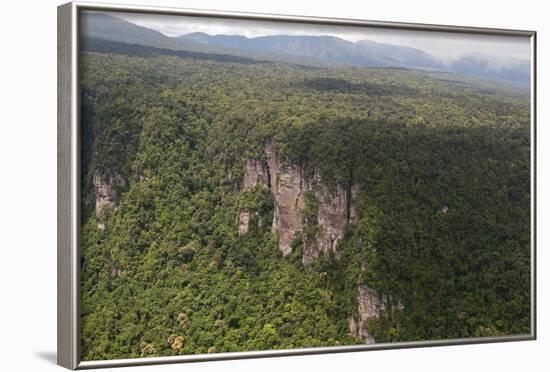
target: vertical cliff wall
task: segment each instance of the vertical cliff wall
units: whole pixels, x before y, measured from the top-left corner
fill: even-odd
[[[291,244],[294,239],[300,236],[304,226],[304,191],[308,188],[307,181],[304,176],[303,171],[303,165],[285,161],[280,161],[277,157],[272,145],[267,145],[266,150],[267,164],[268,164],[271,181],[271,189],[274,200],[274,215],[272,225],[272,233],[279,233],[279,248],[285,256],[291,252]]]
[[[292,253],[292,244],[295,239],[300,239],[303,245],[302,263],[307,266],[313,263],[322,254],[333,254],[338,258],[338,244],[342,237],[346,224],[355,224],[357,220],[356,201],[359,189],[353,182],[352,173],[346,184],[329,187],[317,170],[306,172],[307,167],[303,164],[279,158],[273,146],[269,143],[265,150],[266,160],[250,159],[246,162],[244,169],[243,191],[247,192],[259,187],[270,190],[273,196],[273,211],[272,232],[279,234],[279,248],[284,256]],[[386,297],[377,293],[374,289],[366,285],[359,285],[357,291],[357,313],[348,317],[349,332],[352,336],[361,338],[367,344],[375,343],[374,337],[368,333],[367,321],[380,318],[380,312],[386,309]],[[257,212],[245,208],[239,215],[239,236],[248,232],[250,222]]]
[[[345,225],[349,223],[353,224],[356,223],[356,217],[355,202],[358,190],[357,186],[351,184],[351,178],[345,186],[338,185],[333,189],[328,188],[322,179],[319,173],[315,172],[309,188],[312,192],[317,202],[317,214],[316,223],[318,227],[314,241],[304,240],[304,248],[303,263],[307,265],[313,263],[318,257],[320,253],[330,253],[338,255],[337,248],[338,242],[342,238]]]
[[[396,311],[404,311],[404,306],[400,300],[397,300],[397,303],[392,303],[391,296],[382,295],[372,288],[364,284],[357,287],[357,315],[348,317],[348,325],[351,336],[360,338],[367,344],[371,344],[375,343],[375,339],[368,331],[367,322],[370,320],[377,320],[382,316],[382,312],[389,311],[394,312]],[[388,304],[388,298],[390,299]]]
[[[269,169],[266,161],[259,160],[253,159],[248,159],[245,164],[244,185],[244,190],[251,190],[258,186],[269,188],[271,183]]]
[[[116,208],[117,192],[117,188],[124,186],[126,181],[117,173],[106,175],[100,175],[99,173],[95,173],[92,179],[95,201],[95,210],[98,229],[104,229],[105,227],[104,220],[106,211],[110,209]]]
[[[303,263],[307,265],[313,263],[320,253],[337,253],[338,241],[342,238],[344,226],[348,223],[356,223],[355,198],[359,188],[350,182],[346,185],[339,185],[330,190],[324,183],[318,171],[314,171],[310,176],[305,174],[306,165],[279,158],[272,144],[268,144],[265,149],[266,161],[255,159],[250,159],[246,162],[245,167],[243,186],[244,191],[249,191],[258,186],[270,190],[273,196],[274,204],[274,212],[272,224],[272,232],[279,234],[279,248],[284,255],[291,253],[293,239],[301,239],[304,246]],[[309,192],[316,198],[318,207],[315,222],[317,229],[313,239],[306,239],[303,235],[305,227],[312,222],[306,220],[305,215],[306,211],[305,192]],[[239,234],[244,234],[248,231],[248,227],[251,216],[251,210],[242,210],[239,216]]]
[[[352,316],[348,319],[348,323],[351,335],[363,339],[366,344],[371,344],[375,343],[375,339],[368,333],[367,324],[367,320],[380,319],[380,311],[384,311],[386,307],[386,300],[385,296],[381,296],[373,289],[364,284],[358,287],[357,301],[358,305],[357,313],[358,311],[357,319]]]
[[[245,164],[245,168],[243,184],[243,188],[245,192],[254,190],[257,187],[268,189],[271,187],[271,180],[268,166],[266,161],[254,159],[248,159]],[[245,209],[239,212],[239,236],[248,233],[250,223],[253,217],[254,216],[258,217],[258,213],[250,209]]]
[[[240,212],[239,217],[239,235],[243,235],[247,233],[248,233],[251,216],[252,211],[248,210],[245,210]]]

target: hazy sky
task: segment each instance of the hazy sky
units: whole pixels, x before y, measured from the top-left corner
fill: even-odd
[[[242,35],[250,38],[260,36],[285,34],[290,35],[331,35],[354,42],[365,39],[383,43],[408,46],[423,50],[441,59],[449,61],[471,53],[486,54],[501,58],[512,58],[526,60],[530,60],[531,54],[531,43],[529,37],[494,36],[421,31],[393,30],[370,27],[329,26],[260,21],[248,21],[229,19],[206,18],[165,15],[114,12],[109,14],[136,24],[156,30],[168,36],[177,36],[194,32],[202,32],[212,35],[220,34],[233,35]]]

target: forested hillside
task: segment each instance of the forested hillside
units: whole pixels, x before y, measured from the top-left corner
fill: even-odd
[[[390,342],[520,334],[530,332],[530,135],[528,95],[507,87],[457,78],[449,79],[403,69],[369,68],[316,68],[189,52],[109,44],[101,43],[81,54],[82,190],[82,359],[88,360]],[[293,215],[286,215],[284,193],[298,183],[300,187]],[[326,230],[333,229],[334,238],[326,244]],[[280,221],[295,218],[292,228]],[[291,232],[287,247],[281,244]],[[341,209],[329,209],[337,201]]]
[[[313,35],[269,35],[249,38],[242,35],[220,34],[212,35],[201,32],[195,32],[173,36],[167,36],[156,30],[138,25],[124,19],[124,13],[112,12],[108,14],[93,12],[82,12],[80,20],[83,45],[90,39],[99,39],[158,48],[192,52],[207,52],[212,54],[240,56],[261,61],[274,61],[316,67],[390,67],[414,69],[425,71],[451,72],[488,79],[499,80],[504,83],[528,89],[531,75],[531,64],[528,57],[516,58],[491,55],[483,52],[468,53],[449,60],[439,58],[425,51],[408,46],[404,40],[402,45],[380,43],[370,40],[361,40],[354,42],[332,35],[317,34]],[[182,24],[186,24],[186,18],[181,18]],[[454,42],[449,38],[448,42],[451,46]],[[441,38],[449,37],[442,33]],[[231,28],[227,28],[227,32],[231,33]]]

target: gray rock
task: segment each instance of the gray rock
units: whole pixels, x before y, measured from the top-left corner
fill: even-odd
[[[375,290],[365,285],[360,285],[358,288],[357,303],[358,301],[358,320],[351,316],[348,319],[348,323],[350,334],[355,337],[360,337],[367,344],[374,344],[375,340],[373,336],[368,333],[366,321],[380,318],[380,311],[384,311],[386,306],[385,300],[385,296],[379,296]]]
[[[333,190],[328,188],[321,178],[320,174],[317,170],[311,175],[306,175],[304,164],[297,164],[287,159],[281,159],[277,156],[273,144],[268,144],[265,149],[266,161],[255,159],[250,159],[246,161],[243,184],[245,192],[259,186],[271,190],[274,202],[274,211],[272,225],[272,232],[279,234],[279,248],[284,255],[290,254],[292,250],[291,246],[294,239],[301,238],[304,245],[304,250],[302,262],[307,265],[313,263],[318,257],[320,253],[332,253],[337,256],[337,245],[343,234],[344,226],[348,223],[356,223],[357,217],[355,206],[355,201],[358,190],[357,185],[350,185],[346,187],[339,185]],[[318,201],[318,208],[316,221],[317,231],[313,239],[306,239],[301,235],[309,221],[305,221],[305,193],[309,191],[313,192]],[[247,233],[251,217],[250,211],[241,211],[239,217],[239,235]]]
[[[93,176],[92,180],[95,198],[95,208],[96,218],[98,222],[97,225],[100,230],[105,230],[104,218],[107,210],[116,208],[116,204],[117,198],[116,189],[125,185],[125,181],[122,176],[117,173],[110,174],[106,176],[104,174],[103,176],[96,172]]]

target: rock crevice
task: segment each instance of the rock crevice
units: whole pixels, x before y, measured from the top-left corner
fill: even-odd
[[[271,182],[271,190],[274,201],[274,215],[272,225],[272,232],[279,234],[279,248],[284,255],[290,254],[292,250],[291,246],[294,239],[300,236],[304,226],[304,209],[305,205],[304,196],[304,187],[307,187],[307,180],[304,179],[303,166],[287,161],[280,161],[277,157],[274,149],[271,144],[266,147],[266,156]]]
[[[250,190],[254,189],[258,185],[266,188],[270,188],[271,186],[270,176],[267,164],[267,162],[260,160],[252,159],[248,159],[245,164],[244,187],[245,190]]]

